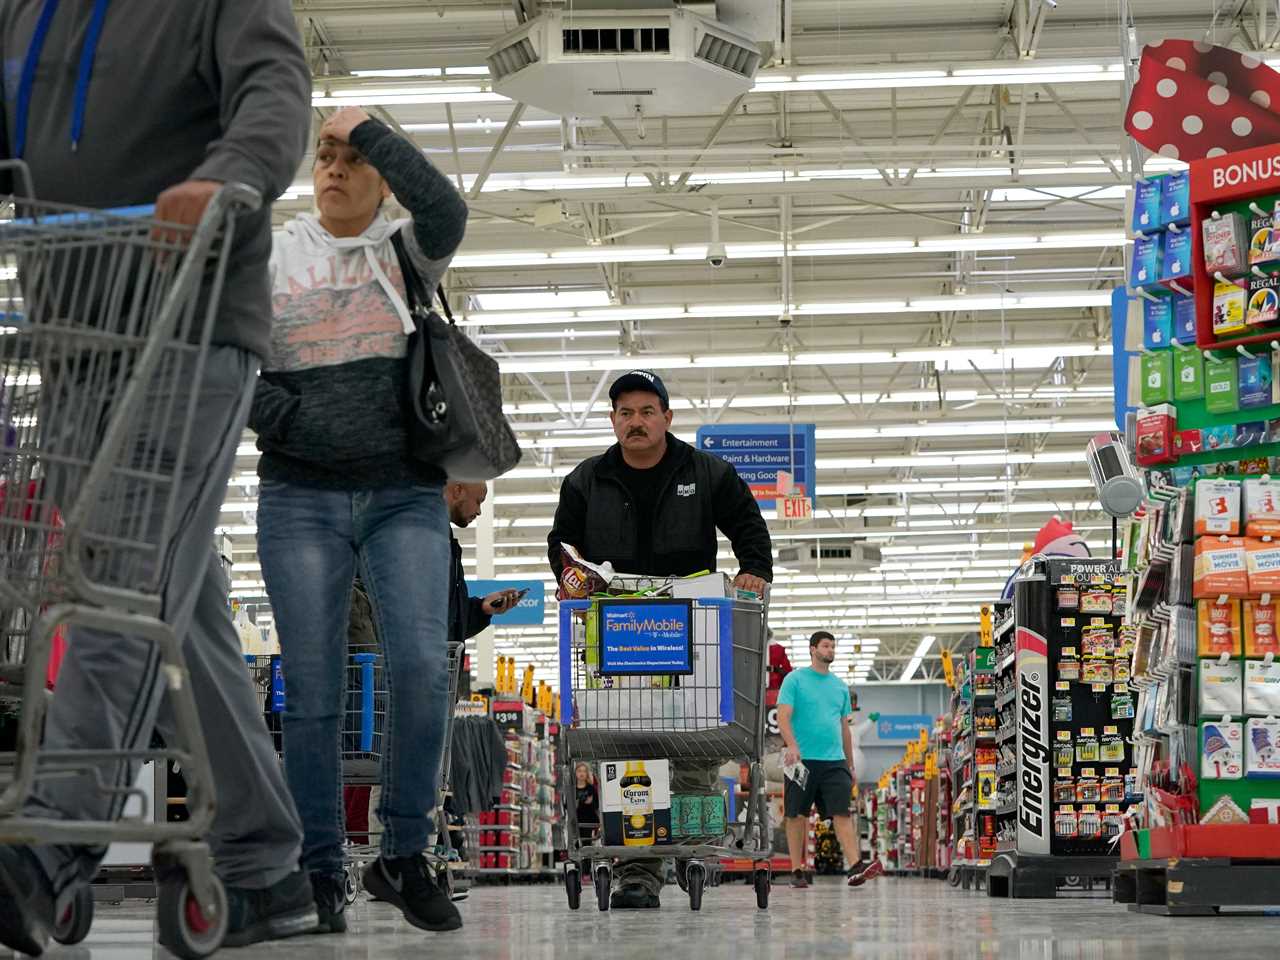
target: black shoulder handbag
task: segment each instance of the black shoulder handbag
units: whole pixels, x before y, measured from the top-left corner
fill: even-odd
[[[410,259],[398,230],[391,238],[405,283],[407,305],[417,330],[409,337],[408,358],[409,454],[415,459],[441,468],[452,481],[481,482],[499,477],[519,464],[522,450],[503,412],[499,364],[457,328],[442,289],[439,300],[448,318],[447,322],[430,309],[431,295]]]

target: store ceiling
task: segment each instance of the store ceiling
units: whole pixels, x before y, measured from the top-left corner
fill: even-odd
[[[605,388],[617,368],[657,366],[676,400],[675,432],[690,437],[700,423],[817,423],[819,509],[810,523],[770,521],[779,545],[863,540],[883,549],[880,565],[854,572],[797,568],[778,572],[771,622],[803,662],[807,632],[822,626],[859,641],[842,643],[839,667],[855,678],[898,679],[917,651],[924,656],[916,678],[939,675],[938,652],[974,632],[978,605],[998,595],[1024,544],[1053,512],[1075,521],[1096,551],[1105,551],[1111,525],[1097,510],[1081,452],[1089,434],[1107,427],[1111,411],[1108,291],[1122,281],[1123,195],[1127,184],[1117,4],[1114,0],[1003,0],[795,1],[788,61],[761,69],[754,89],[728,114],[659,118],[603,124],[597,117],[566,123],[531,108],[506,132],[515,104],[490,94],[484,58],[488,44],[519,24],[513,4],[467,0],[294,0],[323,103],[362,102],[403,128],[444,172],[462,177],[472,208],[467,238],[446,282],[458,316],[503,365],[505,397],[527,452],[524,465],[495,486],[498,576],[547,577],[545,541],[561,475],[609,442]],[[1180,35],[1256,50],[1276,29],[1275,18],[1259,25],[1250,4],[1188,0],[1129,2],[1139,42]],[[235,594],[250,605],[264,599],[253,540],[254,448],[247,434],[223,516],[236,545]],[[544,629],[500,631],[496,646],[554,681],[555,641],[551,611]],[[281,220],[310,208],[309,157],[275,215]],[[704,262],[713,217],[730,256],[720,270]],[[385,71],[440,70],[435,76],[386,76]],[[470,566],[474,534],[460,533]]]

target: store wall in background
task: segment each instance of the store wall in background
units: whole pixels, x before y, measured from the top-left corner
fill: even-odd
[[[871,713],[896,716],[927,715],[931,719],[947,710],[950,690],[942,683],[930,684],[854,686],[858,696],[858,709],[855,715],[855,723],[860,724]],[[865,769],[857,770],[859,784],[874,784],[885,770],[901,759],[905,743],[904,739],[881,740],[877,726],[873,725],[862,737],[860,743],[865,759]]]

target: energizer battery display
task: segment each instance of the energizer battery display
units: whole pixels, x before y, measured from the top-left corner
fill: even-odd
[[[1134,791],[1132,744],[1134,696],[1128,685],[1132,640],[1121,627],[1124,602],[1123,587],[1116,584],[1117,565],[1107,560],[1040,558],[1026,563],[1014,584],[1013,654],[999,666],[1001,688],[998,742],[1011,761],[1001,782],[998,861],[992,865],[997,884],[1008,883],[1011,896],[1050,896],[1071,877],[1073,882],[1109,875],[1108,861],[1122,827],[1124,810]]]

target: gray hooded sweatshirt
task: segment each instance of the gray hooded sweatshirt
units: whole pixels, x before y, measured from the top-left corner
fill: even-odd
[[[99,208],[153,203],[162,191],[187,179],[243,182],[261,191],[268,206],[239,222],[212,342],[245,348],[266,359],[269,350],[271,314],[267,265],[271,246],[269,205],[289,186],[302,158],[310,130],[310,77],[289,0],[3,0],[0,4],[0,158],[20,157],[30,165],[38,198]]]

